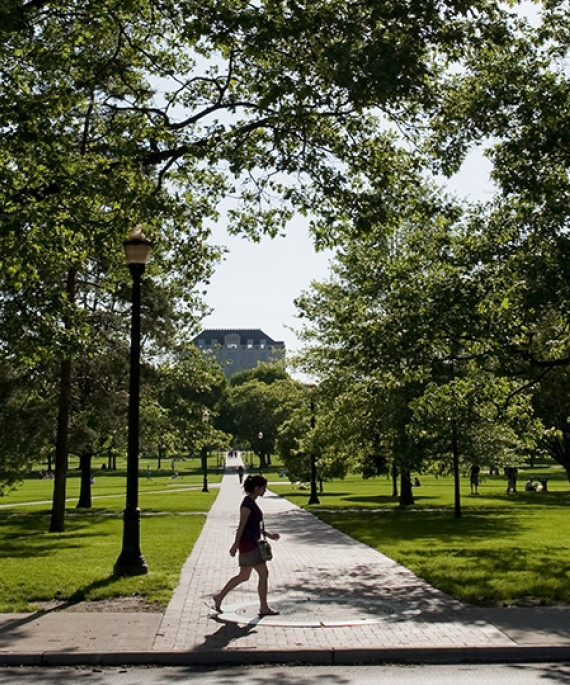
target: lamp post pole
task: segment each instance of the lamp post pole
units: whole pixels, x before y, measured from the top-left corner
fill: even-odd
[[[123,533],[122,550],[114,566],[114,574],[119,575],[140,575],[148,572],[148,566],[140,548],[140,510],[138,506],[138,467],[140,408],[140,321],[142,276],[150,254],[151,242],[142,234],[141,227],[137,226],[134,230],[130,239],[124,242],[125,253],[133,281],[132,298],[130,373],[127,463],[126,504],[123,516]]]
[[[314,441],[315,417],[315,401],[314,394],[316,386],[312,385],[310,388],[310,414],[311,436],[310,475],[310,497],[308,503],[309,505],[321,503],[317,494],[316,471],[316,457]]]
[[[263,451],[263,439],[264,435],[261,431],[258,433],[259,449],[259,457],[260,461],[259,472],[262,473],[264,468],[265,462]]]
[[[203,474],[203,483],[202,492],[209,492],[208,485],[207,465],[208,449],[207,444],[205,441],[201,449],[202,468]],[[210,416],[209,412],[206,409],[203,413],[202,418],[204,424],[208,424]]]

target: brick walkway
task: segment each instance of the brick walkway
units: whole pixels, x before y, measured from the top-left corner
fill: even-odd
[[[339,662],[344,652],[411,649],[505,647],[513,645],[512,640],[494,626],[483,620],[479,614],[437,590],[394,561],[336,530],[282,498],[268,492],[260,501],[267,529],[281,534],[281,539],[273,544],[274,560],[270,562],[269,603],[281,611],[280,617],[259,619],[255,572],[248,583],[234,590],[224,601],[224,614],[217,617],[207,605],[228,579],[237,572],[237,562],[228,552],[234,538],[243,491],[235,474],[229,473],[222,480],[220,493],[209,514],[202,533],[182,571],[179,584],[167,609],[153,646],[155,652],[216,652],[227,655],[302,651],[335,653]]]

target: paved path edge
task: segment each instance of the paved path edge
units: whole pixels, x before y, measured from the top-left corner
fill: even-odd
[[[0,654],[0,666],[67,666],[90,665],[109,666],[164,665],[181,666],[188,665],[205,666],[291,663],[313,665],[345,665],[389,663],[412,664],[504,663],[523,662],[555,662],[570,661],[570,645],[514,646],[457,647],[416,647],[365,649],[352,648],[344,650],[332,649],[317,650],[313,649],[274,650],[258,652],[251,650],[228,651],[152,652],[124,652],[100,653],[84,652],[66,653],[50,652],[18,654]]]

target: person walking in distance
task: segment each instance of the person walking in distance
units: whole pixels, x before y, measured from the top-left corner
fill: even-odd
[[[213,597],[216,612],[222,612],[222,602],[229,592],[242,583],[248,581],[254,569],[258,575],[258,591],[260,603],[259,616],[276,615],[280,613],[268,605],[268,577],[269,573],[266,561],[263,560],[257,543],[262,536],[263,514],[256,500],[264,495],[267,485],[267,479],[259,474],[254,476],[248,475],[243,485],[246,494],[240,506],[240,516],[234,542],[229,551],[232,558],[239,550],[239,573],[230,579],[218,594]],[[279,540],[279,534],[264,531],[264,535],[273,540]]]

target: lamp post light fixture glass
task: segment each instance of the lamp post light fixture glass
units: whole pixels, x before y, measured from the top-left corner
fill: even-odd
[[[261,430],[258,434],[259,448],[259,456],[260,462],[259,471],[261,474],[264,464],[265,466],[265,462],[263,450],[263,441],[264,435],[262,431]]]
[[[151,253],[151,241],[146,238],[142,232],[142,228],[139,224],[133,231],[131,237],[123,243],[127,262],[131,273],[133,283],[132,296],[130,374],[127,465],[126,502],[123,519],[123,537],[122,550],[114,566],[114,574],[119,575],[140,575],[148,572],[148,565],[140,550],[140,510],[138,506],[138,475],[140,408],[140,325],[142,276]]]

